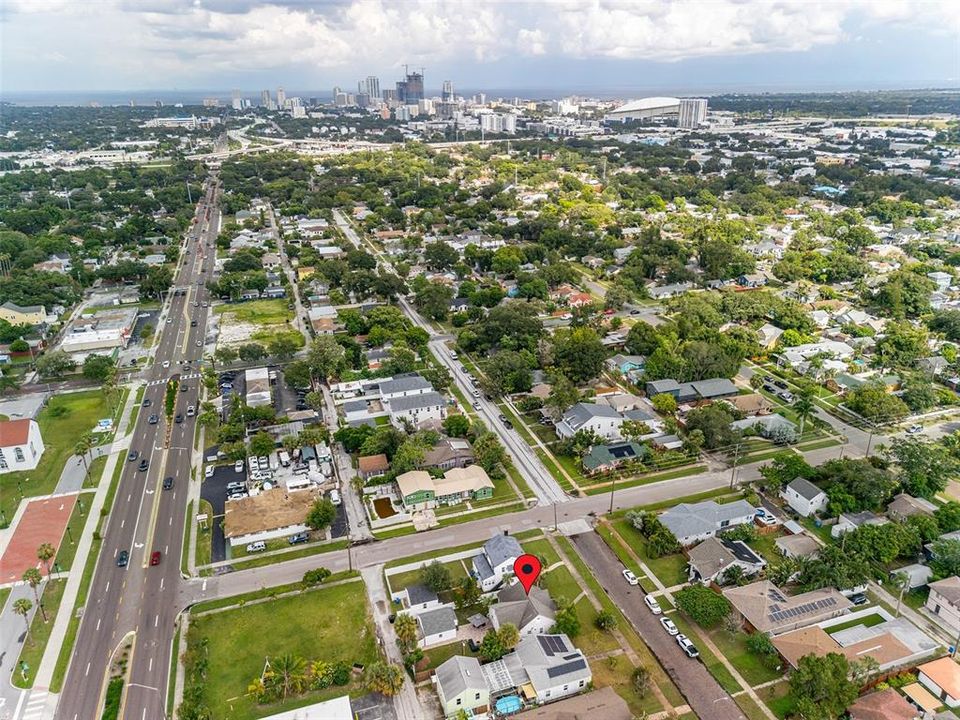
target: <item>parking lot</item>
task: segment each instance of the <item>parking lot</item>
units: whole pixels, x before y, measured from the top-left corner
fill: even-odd
[[[357,720],[396,720],[396,713],[393,702],[389,699],[381,695],[372,693],[360,697],[351,699],[351,707]]]
[[[219,562],[227,560],[226,542],[222,523],[227,493],[226,488],[229,483],[248,480],[247,467],[241,472],[236,472],[232,463],[214,467],[213,475],[208,478],[204,477],[201,487],[201,498],[210,503],[212,511],[211,540],[211,562]],[[345,507],[341,502],[337,507],[336,515],[330,527],[331,538],[345,537],[350,533]],[[217,447],[207,448],[204,457],[216,456]]]
[[[218,562],[226,560],[226,544],[222,525],[226,495],[226,487],[229,482],[246,481],[246,469],[239,473],[235,471],[233,464],[215,467],[213,477],[205,478],[201,486],[201,498],[211,504],[213,519],[211,537],[211,562]]]

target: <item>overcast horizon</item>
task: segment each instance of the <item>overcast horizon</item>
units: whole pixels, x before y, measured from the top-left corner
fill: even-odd
[[[73,95],[182,93],[223,95],[236,86],[251,94],[267,88],[324,97],[335,84],[352,90],[360,78],[376,74],[385,88],[402,77],[404,62],[416,69],[424,65],[427,91],[438,91],[443,80],[452,80],[459,92],[562,94],[573,93],[614,96],[644,93],[700,94],[942,88],[960,86],[960,16],[947,1],[878,0],[814,3],[785,0],[774,4],[760,0],[672,1],[575,0],[471,3],[416,0],[394,3],[383,0],[276,0],[105,0],[87,5],[66,0],[5,0],[0,15],[0,35],[3,41],[0,95],[6,100],[40,94]]]

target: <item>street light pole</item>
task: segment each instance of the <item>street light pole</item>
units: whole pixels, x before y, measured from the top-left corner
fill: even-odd
[[[609,513],[613,513],[614,503],[614,498],[616,478],[616,474],[614,474],[612,480],[610,496]]]

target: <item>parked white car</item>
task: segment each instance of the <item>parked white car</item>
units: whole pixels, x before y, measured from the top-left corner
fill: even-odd
[[[666,617],[661,617],[659,621],[663,628],[667,631],[669,635],[674,636],[679,635],[679,630],[672,620]]]
[[[329,497],[332,503],[336,506],[341,504],[342,500],[340,495],[337,489],[332,489],[329,494]]]
[[[639,583],[638,579],[634,573],[628,569],[624,569],[622,573],[627,583],[632,586],[637,586]]]
[[[654,615],[658,615],[662,614],[662,609],[656,600],[653,596],[648,594],[644,598],[644,602],[648,608]]]
[[[212,465],[208,465],[205,470],[205,478],[211,478],[214,474],[215,470],[215,466]]]

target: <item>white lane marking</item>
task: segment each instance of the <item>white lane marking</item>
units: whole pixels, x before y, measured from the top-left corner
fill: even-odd
[[[149,660],[148,668],[148,672],[151,672],[152,670],[153,660],[152,656]]]
[[[85,675],[86,677],[89,673],[90,668],[91,664],[92,663],[88,662],[86,668]]]
[[[164,586],[165,578],[161,578],[160,586],[160,590],[163,590]]]
[[[105,594],[109,592],[110,582],[109,580],[106,584],[104,591]]]
[[[154,627],[158,627],[159,617],[158,613],[155,617],[155,622]]]
[[[96,631],[99,631],[101,623],[102,618],[98,618],[96,627]]]

